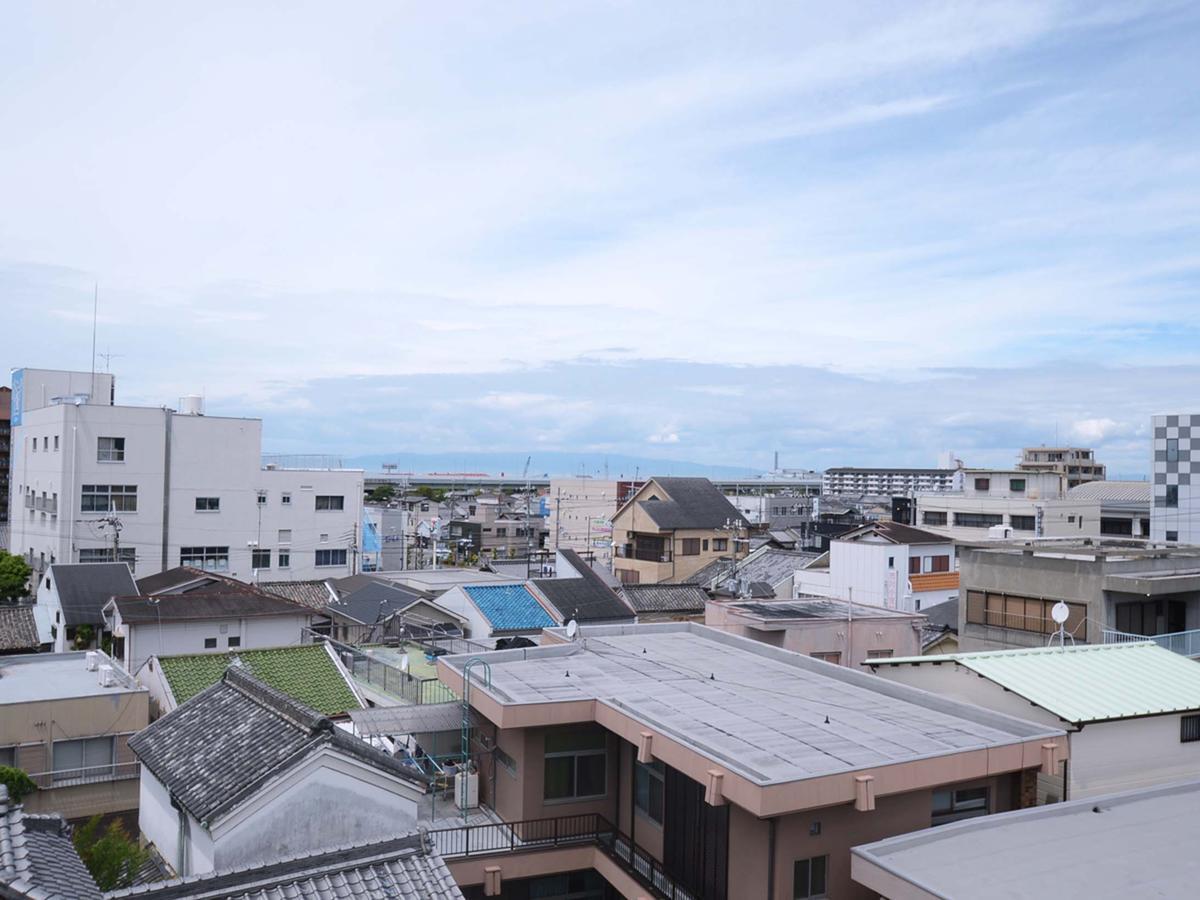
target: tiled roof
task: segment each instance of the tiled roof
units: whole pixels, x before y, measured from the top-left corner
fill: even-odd
[[[748,521],[707,478],[655,477],[650,484],[658,486],[667,497],[654,500],[637,500],[638,508],[644,511],[660,529],[669,530],[685,528],[719,528],[731,521],[742,526],[748,526]]]
[[[360,585],[345,593],[340,595],[338,600],[326,606],[328,611],[367,625],[372,625],[396,613],[401,612],[422,599],[422,595],[410,589],[397,585],[375,581],[371,581]]]
[[[731,558],[720,558],[715,560],[683,579],[682,583],[695,584],[707,589],[711,589],[722,575],[731,571]]]
[[[208,571],[192,566],[179,566],[142,578],[137,581],[138,590],[144,594],[173,593],[197,589],[218,584],[237,586],[246,584],[237,579],[221,573]]]
[[[1151,496],[1151,484],[1146,481],[1113,481],[1102,480],[1086,482],[1069,489],[1067,493],[1068,498],[1074,500],[1098,500],[1102,502],[1123,503],[1142,503],[1149,504]]]
[[[99,900],[101,893],[76,852],[67,823],[59,815],[27,815],[19,804],[10,802],[7,788],[0,784],[0,895],[29,897],[33,900]]]
[[[138,590],[127,565],[123,563],[98,563],[94,564],[53,564],[47,574],[58,593],[66,625],[71,626],[86,624],[98,625],[103,623],[102,609],[113,596],[137,595]]]
[[[204,824],[251,797],[266,781],[290,769],[324,747],[332,746],[394,775],[420,782],[424,777],[336,726],[327,718],[255,678],[238,666],[229,666],[221,680],[129,739],[129,746],[141,762],[175,797],[184,808]]]
[[[559,624],[524,585],[464,585],[463,589],[479,611],[491,624],[494,631],[518,631],[537,630]]]
[[[622,586],[621,591],[624,597],[638,613],[660,612],[702,613],[709,595],[699,584],[683,584],[661,583],[659,584],[629,584]]]
[[[122,620],[127,623],[156,623],[160,622],[293,615],[304,615],[312,612],[307,607],[251,588],[247,585],[245,590],[223,586],[212,586],[182,594],[161,594],[153,596],[115,597],[113,601],[120,613]]]
[[[307,581],[279,582],[259,582],[258,587],[262,590],[274,595],[317,610],[325,608],[331,601],[332,597],[326,582],[322,580],[311,580]]]
[[[796,570],[801,569],[821,555],[819,553],[804,551],[791,551],[773,548],[763,548],[750,555],[738,565],[736,578],[741,579],[748,579],[753,582],[765,582],[773,587],[792,576]]]
[[[862,534],[875,533],[895,544],[945,544],[952,543],[952,539],[943,535],[891,521],[871,523],[841,536],[841,540],[853,540]]]
[[[325,900],[462,900],[463,896],[441,856],[423,843],[420,835],[410,835],[383,842],[323,851],[279,861],[262,866],[181,879],[109,893],[108,898],[146,898],[150,900]]]
[[[633,611],[574,550],[559,550],[560,554],[575,572],[577,577],[561,577],[553,579],[536,579],[532,583],[537,591],[553,606],[558,610],[563,620],[575,619],[580,622],[621,621],[632,621],[634,617]],[[560,577],[567,573],[559,572]]]
[[[258,679],[324,715],[340,715],[359,708],[360,704],[332,657],[327,645],[322,644],[235,651],[228,653],[213,653],[159,657],[158,663],[178,704],[182,704],[205,689],[220,681],[234,657]]]
[[[10,606],[0,605],[0,651],[29,650],[36,651],[40,645],[33,606]]]

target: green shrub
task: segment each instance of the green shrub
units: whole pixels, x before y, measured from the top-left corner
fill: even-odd
[[[22,769],[6,766],[0,766],[0,783],[7,787],[10,802],[17,803],[25,796],[37,789],[36,783]]]
[[[119,820],[111,820],[106,828],[101,828],[102,816],[96,815],[87,824],[74,830],[74,843],[77,851],[100,889],[106,891],[130,886],[138,870],[146,861],[149,853],[130,838]]]

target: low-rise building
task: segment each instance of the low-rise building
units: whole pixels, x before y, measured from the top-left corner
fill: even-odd
[[[620,594],[636,613],[639,623],[648,623],[674,621],[688,621],[703,622],[709,597],[708,593],[701,585],[687,583],[681,584],[662,583],[645,585],[627,584],[620,587]]]
[[[15,766],[31,776],[39,789],[23,799],[27,810],[39,812],[57,811],[72,819],[130,811],[138,807],[138,766],[127,745],[130,738],[149,723],[149,699],[147,690],[137,684],[121,666],[100,651],[0,656],[0,766]]]
[[[578,477],[574,478],[551,478],[547,498],[548,516],[547,520],[548,542],[553,549],[571,549],[595,559],[611,569],[613,550],[613,516],[635,491],[641,482]]]
[[[1106,467],[1096,461],[1094,451],[1089,448],[1065,446],[1040,446],[1023,448],[1020,460],[1017,464],[1017,468],[1024,471],[1053,472],[1064,477],[1067,490],[1086,483],[1105,479]]]
[[[140,592],[128,567],[125,563],[110,562],[93,564],[54,564],[37,580],[36,605],[43,610],[50,625],[50,641],[55,652],[62,653],[74,648],[77,639],[92,634],[82,643],[91,647],[99,637],[105,625],[103,610],[112,597],[136,595]]]
[[[818,896],[851,897],[850,847],[966,815],[983,815],[1033,804],[1036,772],[1044,765],[1055,766],[1066,748],[1062,729],[1030,723],[698,625],[677,624],[582,627],[573,642],[561,628],[547,633],[558,645],[439,658],[439,678],[462,695],[468,666],[472,681],[466,699],[478,718],[480,738],[473,760],[480,775],[481,800],[502,823],[516,823],[506,851],[448,860],[461,887],[501,885],[511,878],[531,879],[572,870],[630,896],[702,896],[709,900]],[[555,836],[524,847],[521,835]]]
[[[145,839],[178,877],[267,863],[329,848],[379,840],[415,828],[425,777],[331,723],[330,719],[254,678],[241,666],[230,666],[216,683],[144,729],[129,744],[142,764],[138,824]]]
[[[557,612],[526,583],[463,585],[452,589],[439,597],[438,604],[466,620],[465,637],[494,646],[496,641],[519,636],[536,637],[546,628],[562,624]]]
[[[1148,540],[1151,535],[1150,521],[1151,517],[1152,485],[1149,481],[1118,481],[1100,480],[1083,483],[1068,490],[1066,499],[1073,504],[1096,503],[1099,509],[1088,516],[1088,532],[1092,521],[1099,520],[1098,532],[1101,537],[1136,538]]]
[[[42,815],[30,814],[18,803],[11,799],[6,786],[0,783],[0,849],[0,895],[31,900],[102,900],[103,895],[75,849],[70,827],[60,814]]]

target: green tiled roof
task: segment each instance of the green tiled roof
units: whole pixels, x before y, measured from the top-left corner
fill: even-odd
[[[339,715],[361,706],[323,644],[309,645],[238,651],[227,653],[185,655],[159,658],[159,664],[177,702],[182,704],[196,694],[219,681],[234,656],[257,678],[325,715]]]

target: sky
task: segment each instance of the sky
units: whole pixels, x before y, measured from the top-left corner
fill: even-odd
[[[1143,477],[1150,457],[1148,423],[1153,412],[1199,410],[1200,264],[1200,6],[1186,2],[627,3],[69,3],[7,1],[0,19],[0,366],[89,369],[96,286],[98,367],[117,373],[119,402],[173,404],[181,394],[204,393],[210,413],[263,416],[268,451],[346,454],[482,451],[617,453],[767,469],[776,450],[784,466],[929,465],[946,449],[975,466],[1012,463],[1022,445],[1068,441],[1094,445],[1113,476]]]

